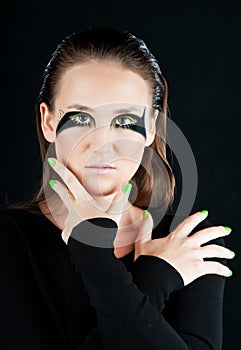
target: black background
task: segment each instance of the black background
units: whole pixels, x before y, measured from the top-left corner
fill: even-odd
[[[1,175],[0,190],[2,207],[6,197],[10,202],[22,201],[30,197],[41,176],[41,163],[35,128],[34,104],[41,85],[43,71],[58,43],[66,35],[90,26],[99,25],[113,26],[126,29],[143,39],[158,60],[169,85],[169,105],[173,120],[179,126],[189,142],[196,160],[198,171],[198,191],[192,211],[209,209],[208,219],[215,225],[226,225],[232,227],[232,233],[226,240],[226,245],[236,253],[234,260],[229,262],[229,266],[233,271],[233,276],[226,279],[224,306],[224,339],[223,350],[236,349],[240,346],[240,327],[239,318],[241,311],[240,293],[241,289],[240,248],[241,244],[239,196],[241,123],[240,116],[241,10],[241,1],[171,1],[123,2],[73,1],[69,0],[62,3],[53,1],[29,3],[19,2],[9,2],[1,5],[1,143],[0,147],[1,165]]]

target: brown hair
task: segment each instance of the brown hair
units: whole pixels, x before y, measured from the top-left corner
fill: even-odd
[[[45,102],[51,112],[53,111],[55,98],[59,87],[59,82],[65,71],[71,66],[91,60],[107,60],[119,64],[123,67],[135,72],[149,82],[153,92],[153,103],[152,107],[160,111],[156,121],[156,133],[154,141],[150,146],[145,148],[142,163],[131,180],[135,182],[138,189],[138,194],[133,204],[143,209],[149,206],[154,207],[171,207],[174,199],[175,180],[173,172],[168,162],[166,155],[166,117],[169,112],[167,102],[168,90],[166,81],[160,70],[157,60],[149,50],[143,40],[138,38],[132,34],[125,30],[103,27],[91,27],[78,33],[74,33],[68,36],[58,45],[45,69],[43,76],[43,83],[35,105],[37,134],[39,142],[42,162],[44,164],[46,154],[50,144],[45,138],[42,131],[41,126],[40,103]],[[49,167],[47,176],[42,178],[36,189],[32,199],[24,202],[10,205],[10,207],[21,208],[33,212],[39,211],[38,204],[45,199],[44,190],[45,186],[49,186],[48,182],[51,178],[58,179],[58,175]],[[159,162],[156,161],[154,155],[158,155]],[[56,153],[51,155],[56,158]],[[153,191],[154,186],[158,190]],[[160,159],[162,164],[160,167]]]

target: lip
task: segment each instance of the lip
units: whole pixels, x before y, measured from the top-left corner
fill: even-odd
[[[93,164],[85,167],[87,168],[91,168],[106,169],[115,169],[115,167],[105,163],[101,164]]]
[[[116,171],[116,169],[111,167],[101,167],[103,168],[97,167],[87,167],[87,171],[92,172],[94,174],[109,174],[114,173],[112,172]]]

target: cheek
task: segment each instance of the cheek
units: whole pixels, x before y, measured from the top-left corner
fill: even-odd
[[[138,138],[140,139],[136,138],[136,140],[123,140],[119,145],[119,149],[118,156],[115,162],[116,166],[117,166],[122,177],[130,179],[132,177],[133,177],[140,165],[142,160],[145,148],[145,145],[143,137]]]
[[[131,162],[136,164],[136,163],[140,164],[144,152],[145,146],[145,139],[140,135],[136,134],[133,138],[132,140],[126,139],[121,140],[115,143],[116,147],[118,147],[118,154],[119,158],[124,160],[125,159]]]
[[[140,163],[136,162],[136,160],[130,159],[124,159],[117,162],[116,162],[118,169],[118,175],[121,179],[128,180],[133,177],[139,167]]]
[[[74,164],[76,159],[81,158],[84,149],[84,145],[83,141],[81,144],[81,139],[73,133],[71,134],[68,132],[62,131],[64,132],[59,133],[58,136],[55,141],[56,156],[62,163],[66,165],[70,163]]]

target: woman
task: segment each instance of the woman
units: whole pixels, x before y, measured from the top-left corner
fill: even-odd
[[[222,226],[211,226],[206,219],[208,211],[197,212],[183,219],[173,232],[168,231],[173,215],[167,214],[161,219],[161,213],[172,204],[174,196],[174,177],[166,156],[165,130],[167,113],[167,85],[156,60],[143,41],[126,31],[107,28],[92,28],[66,37],[58,46],[46,68],[42,86],[36,105],[36,121],[43,165],[43,178],[38,192],[30,203],[10,206],[1,210],[0,261],[2,282],[1,293],[1,310],[2,324],[1,349],[166,349],[222,349],[222,308],[225,277],[232,275],[225,262],[235,254],[225,247],[224,238],[232,229]],[[150,211],[156,207],[157,225]],[[159,162],[155,161],[154,154],[158,156]]]

